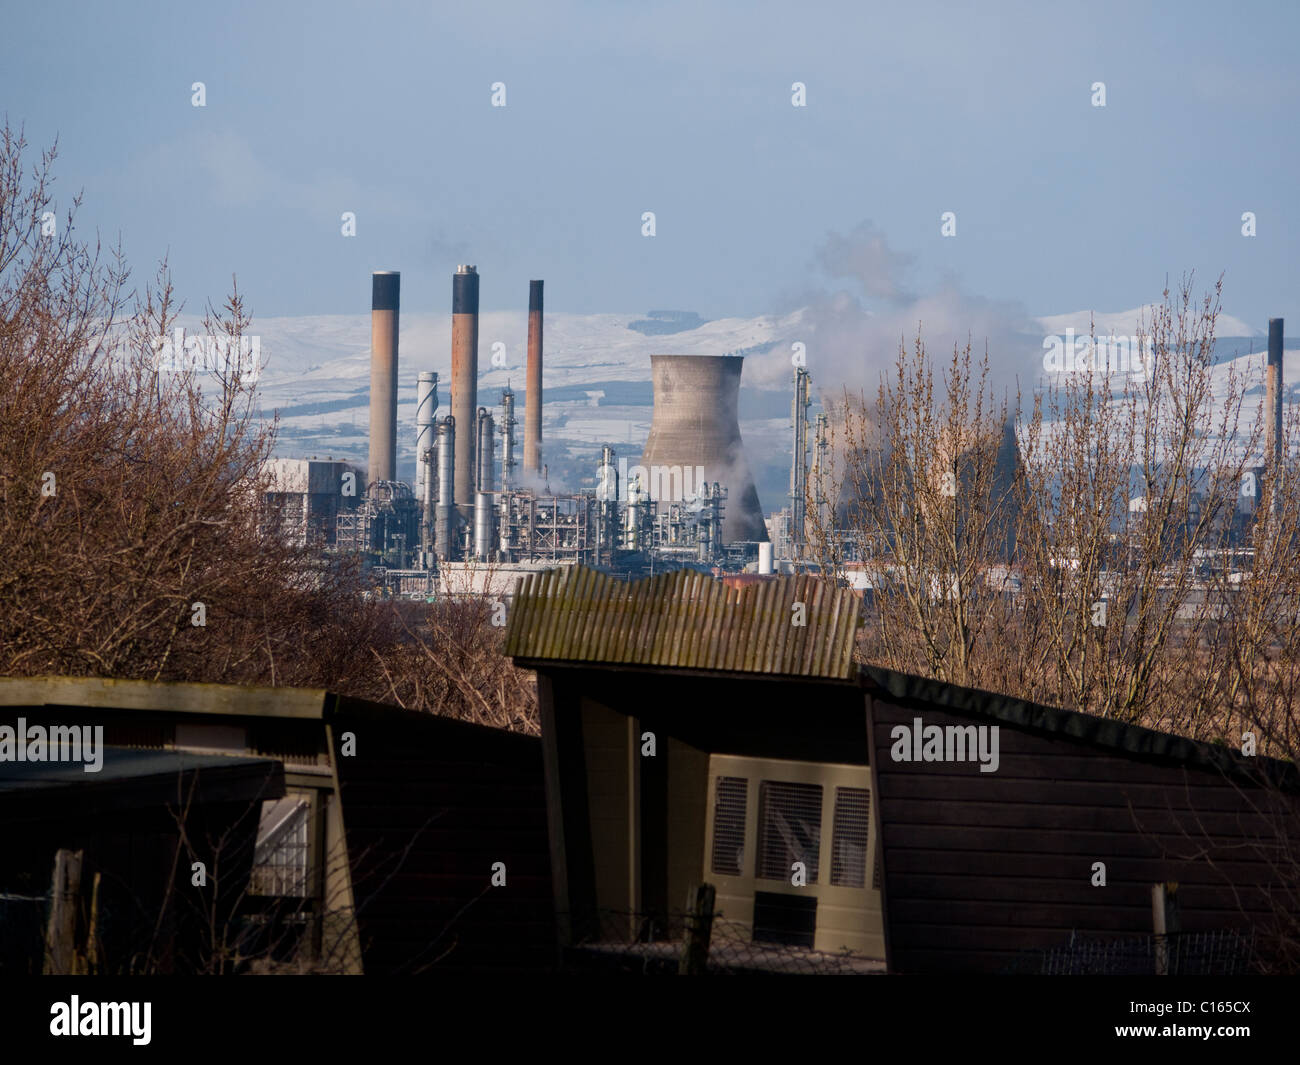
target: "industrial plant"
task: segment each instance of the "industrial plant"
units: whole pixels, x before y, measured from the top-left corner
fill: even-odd
[[[682,568],[708,573],[769,575],[816,569],[809,541],[834,539],[847,582],[864,593],[870,587],[864,545],[836,525],[844,500],[829,498],[830,412],[811,414],[811,374],[801,365],[793,369],[788,500],[765,520],[740,431],[739,402],[743,355],[651,354],[654,410],[640,456],[621,455],[607,442],[592,459],[592,487],[553,490],[543,448],[544,368],[544,281],[529,281],[522,459],[518,447],[518,393],[506,385],[492,407],[478,394],[479,274],[474,265],[460,265],[452,278],[449,397],[441,403],[438,373],[422,369],[407,371],[416,381],[414,484],[397,478],[400,273],[380,270],[372,278],[369,457],[365,469],[332,459],[275,459],[268,464],[265,499],[283,534],[302,545],[362,559],[375,595],[417,599],[466,594],[511,595],[519,577],[557,566],[587,566],[626,581]],[[1267,417],[1264,465],[1256,467],[1230,518],[1228,548],[1244,546],[1257,501],[1280,467],[1282,322],[1271,320],[1265,389]],[[1009,499],[1021,458],[1014,420],[1006,421],[998,450],[995,490]],[[955,468],[966,446],[954,441],[940,444],[936,468]],[[1141,488],[1130,503],[1130,532],[1139,525],[1147,502]],[[997,553],[1010,563],[1015,543],[1010,534]]]
[[[416,369],[416,465],[413,485],[397,478],[400,272],[379,270],[372,275],[369,457],[366,469],[333,459],[274,459],[269,465],[265,499],[282,532],[299,544],[363,559],[377,595],[422,599],[449,594],[510,594],[518,576],[559,565],[584,565],[627,579],[683,568],[716,573],[789,571],[803,541],[802,501],[808,476],[808,371],[794,371],[794,438],[790,504],[766,523],[741,438],[738,408],[743,355],[651,355],[654,414],[641,456],[621,456],[607,443],[594,461],[594,489],[552,491],[542,449],[544,281],[530,281],[521,463],[518,454],[517,392],[502,388],[495,407],[480,402],[478,389],[479,273],[474,265],[460,265],[452,277],[451,382],[446,404],[440,402],[438,373]],[[824,453],[825,417],[819,415],[814,453]]]

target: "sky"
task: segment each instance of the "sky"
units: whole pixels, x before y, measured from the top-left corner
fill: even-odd
[[[1188,271],[1204,286],[1224,274],[1224,310],[1262,330],[1272,315],[1300,321],[1299,72],[1300,3],[1031,3],[606,2],[378,3],[58,3],[11,6],[0,42],[0,118],[24,127],[33,154],[58,138],[59,203],[82,190],[81,235],[121,242],[140,282],[165,254],[188,312],[221,300],[235,274],[256,316],[355,314],[369,310],[371,270],[401,270],[403,307],[447,311],[456,264],[479,266],[483,310],[525,309],[530,278],[545,278],[547,309],[586,314],[684,308],[710,318],[783,313],[843,290],[864,313],[926,307],[936,293],[961,291],[957,307],[1009,306],[1031,315],[1138,307]],[[941,235],[943,212],[955,213],[955,236]],[[355,213],[356,236],[343,236],[343,212]],[[1256,236],[1241,234],[1246,211],[1255,213]],[[794,82],[804,84],[806,106],[792,106]],[[193,83],[203,82],[206,106],[193,106]],[[505,106],[493,106],[493,83],[505,84]],[[655,236],[643,235],[643,213],[654,212]]]

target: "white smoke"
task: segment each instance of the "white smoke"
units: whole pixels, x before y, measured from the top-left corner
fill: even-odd
[[[997,396],[1013,401],[1018,386],[1029,392],[1041,369],[1042,327],[1016,302],[991,300],[968,291],[956,279],[948,278],[932,292],[916,294],[905,282],[914,257],[891,248],[883,233],[867,220],[847,234],[830,233],[816,251],[816,262],[830,280],[852,282],[859,291],[841,290],[808,294],[803,321],[810,331],[806,357],[816,393],[838,396],[844,387],[873,401],[882,376],[892,371],[902,342],[910,352],[918,332],[937,369],[950,357],[954,346],[964,347],[969,339],[975,361],[988,349],[991,383]]]

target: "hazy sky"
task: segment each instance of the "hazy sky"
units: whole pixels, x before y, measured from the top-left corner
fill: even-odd
[[[957,284],[977,298],[1011,302],[1034,314],[1125,309],[1157,296],[1166,276],[1193,270],[1206,283],[1225,271],[1225,310],[1263,329],[1269,315],[1300,320],[1300,203],[1296,200],[1300,127],[1300,5],[1293,2],[869,4],[859,2],[487,3],[50,3],[10,5],[0,43],[0,108],[37,149],[59,136],[60,199],[84,188],[82,232],[122,238],[139,279],[166,252],[189,311],[224,293],[234,272],[258,316],[366,312],[372,269],[403,271],[403,308],[447,311],[456,263],[479,265],[484,309],[526,308],[528,278],[546,278],[548,310],[589,312],[684,308],[714,317],[780,312],[833,285],[823,266],[854,256],[838,236],[871,231],[891,281],[859,295],[867,307]],[[957,236],[940,236],[942,212],[956,212]],[[340,235],[342,212],[356,212],[357,236]],[[1255,212],[1258,236],[1242,237],[1242,212]],[[192,82],[206,83],[206,107],[191,106]],[[805,82],[807,107],[791,106],[793,82]],[[655,211],[657,235],[642,236],[642,212]],[[506,84],[506,107],[492,107],[492,83]],[[1095,81],[1105,82],[1106,107],[1091,106]]]

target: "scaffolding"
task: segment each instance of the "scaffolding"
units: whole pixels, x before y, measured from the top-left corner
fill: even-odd
[[[514,490],[498,494],[500,554],[504,561],[527,561],[538,560],[588,562],[594,546],[592,533],[595,503],[595,494],[538,495],[526,490]]]
[[[407,568],[419,544],[419,506],[410,486],[400,481],[377,481],[369,487],[366,496],[356,509],[339,513],[337,521],[337,546],[340,551],[363,555],[375,563],[403,570]]]

